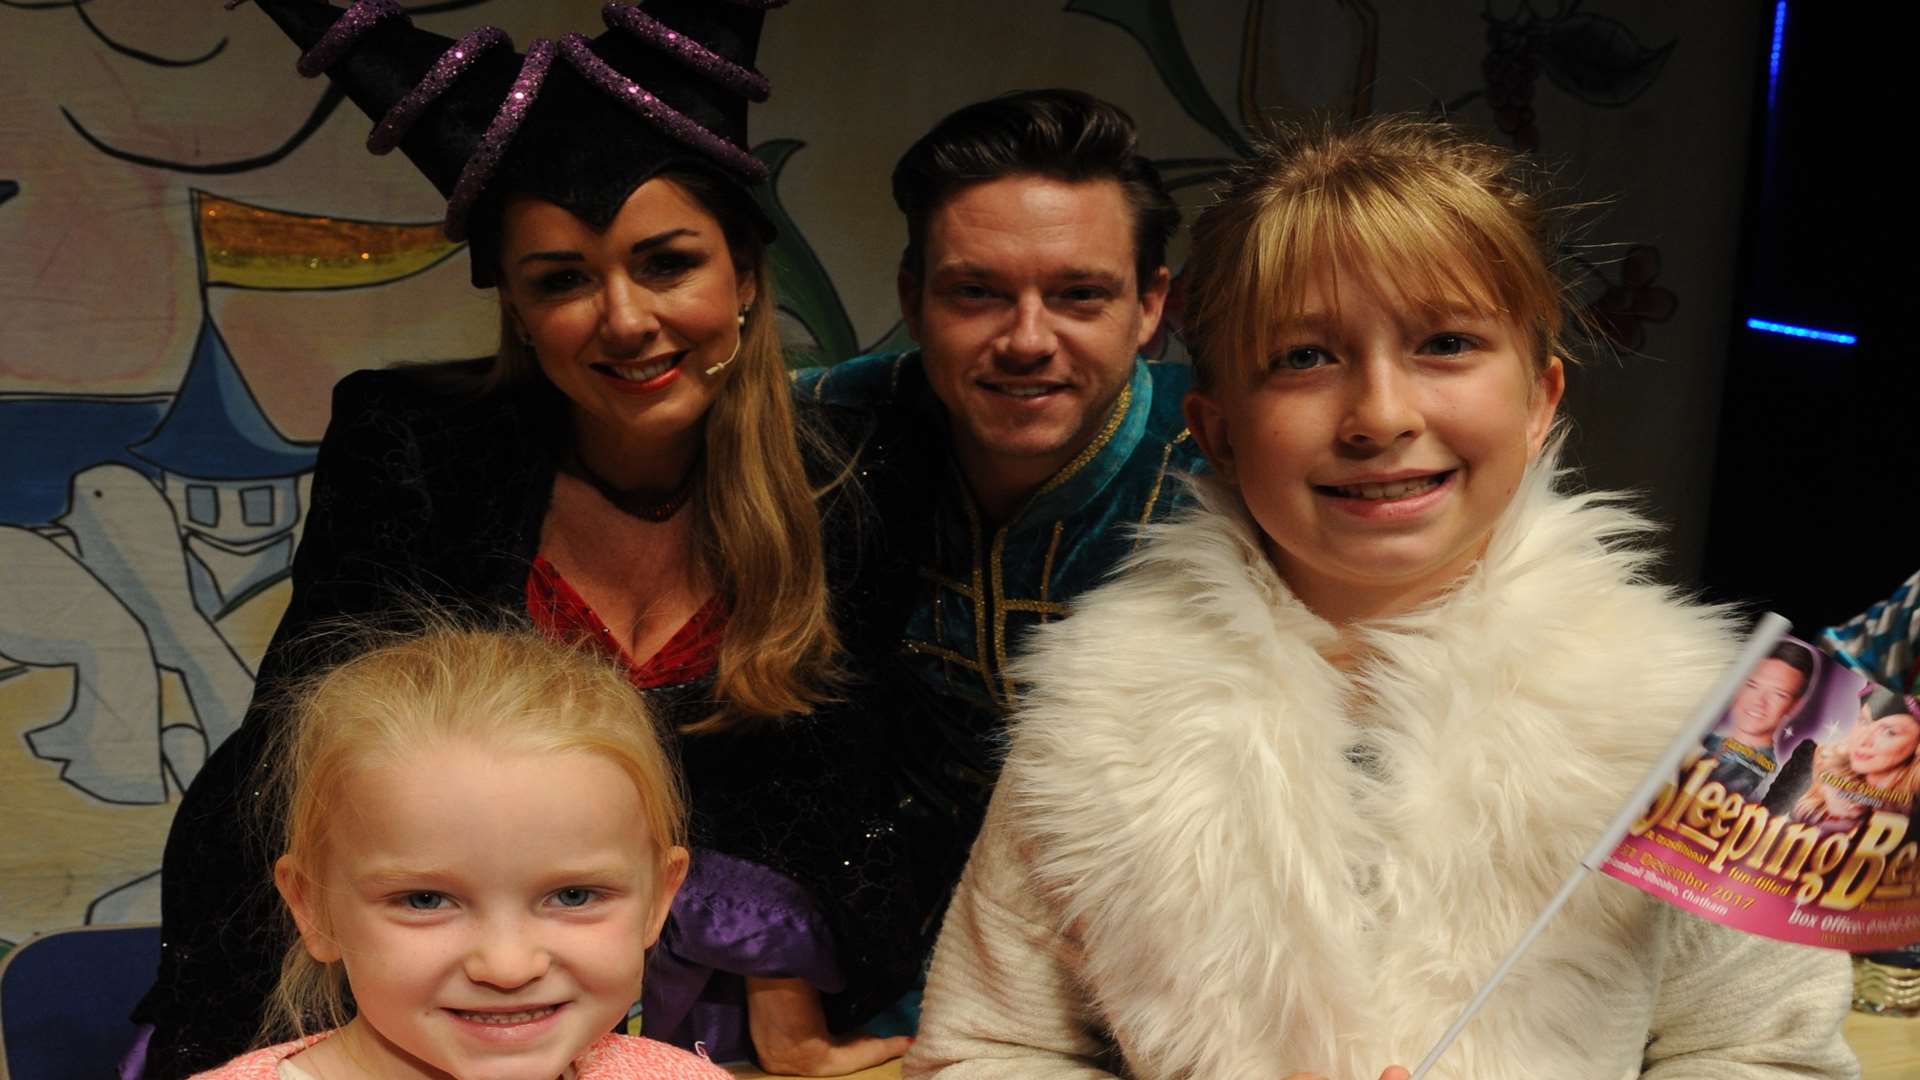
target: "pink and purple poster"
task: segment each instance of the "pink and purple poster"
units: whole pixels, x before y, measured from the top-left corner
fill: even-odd
[[[1915,794],[1920,790],[1920,708],[1913,699],[1880,687],[1798,639],[1787,637],[1745,674],[1719,721],[1657,794],[1603,866],[1607,874],[1720,924],[1777,939],[1858,952],[1920,941],[1920,839],[1909,835]]]

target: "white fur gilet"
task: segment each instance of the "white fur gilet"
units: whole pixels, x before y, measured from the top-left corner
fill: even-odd
[[[1236,498],[1203,490],[1201,507],[1182,520],[1156,527],[1125,575],[1080,599],[1074,616],[1035,635],[1020,677],[1026,694],[1003,784],[1035,885],[1079,949],[1080,978],[1135,1074],[1150,1078],[1277,1077],[1296,1070],[1370,1079],[1386,1064],[1417,1062],[1532,920],[1734,652],[1725,613],[1686,603],[1643,579],[1644,556],[1628,546],[1645,525],[1608,496],[1559,496],[1545,467],[1530,474],[1477,567],[1446,597],[1366,632],[1363,668],[1345,675],[1320,658],[1334,631],[1300,604],[1272,571]],[[1620,882],[1588,881],[1434,1073],[1437,1079],[1637,1076],[1663,962],[1660,906]]]

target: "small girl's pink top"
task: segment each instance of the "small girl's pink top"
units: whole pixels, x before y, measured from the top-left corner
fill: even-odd
[[[731,1074],[698,1055],[647,1038],[608,1034],[593,1043],[571,1063],[574,1080],[731,1080]],[[327,1032],[246,1053],[222,1066],[196,1075],[192,1080],[278,1080],[280,1063],[333,1033]]]

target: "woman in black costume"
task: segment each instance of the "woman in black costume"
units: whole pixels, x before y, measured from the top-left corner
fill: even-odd
[[[676,731],[692,798],[695,865],[647,975],[646,1034],[687,1045],[699,1039],[721,1060],[755,1050],[769,1069],[822,1074],[851,1071],[900,1053],[904,1040],[841,1035],[913,986],[960,843],[948,826],[896,790],[897,762],[918,756],[905,677],[845,657],[886,657],[898,590],[855,474],[876,485],[891,475],[862,418],[810,408],[796,418],[775,329],[766,245],[773,232],[747,189],[762,176],[745,143],[746,102],[767,89],[752,66],[763,10],[783,0],[656,0],[644,9],[609,3],[605,35],[536,42],[523,55],[491,28],[452,41],[414,28],[391,0],[362,0],[344,12],[317,0],[259,0],[303,50],[302,73],[330,75],[376,123],[370,148],[400,148],[449,199],[448,234],[469,241],[474,285],[499,289],[503,340],[496,358],[354,374],[337,386],[285,617],[259,670],[263,691],[324,661],[316,632],[335,619],[376,619],[414,605],[515,614],[557,635],[592,635]],[[225,1061],[250,1043],[288,938],[275,920],[266,853],[253,837],[275,809],[254,804],[272,712],[256,705],[241,730],[218,749],[187,794],[168,840],[163,873],[164,944],[159,978],[134,1018],[152,1026],[145,1075],[178,1078]],[[850,680],[860,682],[860,711],[831,703]],[[906,492],[886,492],[889,507],[909,506]]]

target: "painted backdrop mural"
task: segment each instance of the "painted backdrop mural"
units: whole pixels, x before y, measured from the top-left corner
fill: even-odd
[[[159,853],[177,796],[243,714],[258,659],[280,615],[332,382],[354,368],[488,353],[497,325],[492,299],[467,285],[463,254],[438,234],[438,196],[400,159],[365,154],[366,120],[324,84],[295,77],[291,48],[259,13],[209,0],[0,0],[0,443],[0,948],[49,927],[157,918]],[[954,105],[1014,87],[1075,84],[1126,106],[1187,208],[1199,206],[1219,171],[1245,155],[1270,111],[1443,111],[1560,161],[1571,193],[1617,196],[1614,212],[1588,235],[1615,245],[1567,250],[1584,302],[1626,353],[1577,377],[1574,405],[1598,479],[1651,489],[1655,510],[1676,521],[1685,571],[1707,465],[1644,435],[1693,431],[1716,394],[1752,58],[1750,5],[1405,0],[971,0],[966,4],[901,5],[869,0],[799,0],[770,16],[761,63],[777,93],[755,117],[756,151],[776,175],[767,202],[783,233],[775,254],[785,333],[796,364],[902,343],[892,279],[902,234],[885,182],[898,151]],[[446,35],[489,21],[521,41],[599,26],[599,0],[453,0],[412,5],[417,22]]]

